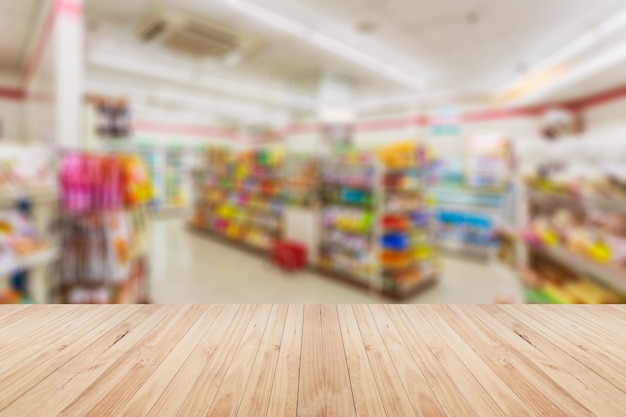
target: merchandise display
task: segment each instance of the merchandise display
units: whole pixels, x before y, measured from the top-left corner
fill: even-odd
[[[432,178],[433,182],[429,194],[437,208],[437,217],[439,225],[438,237],[440,246],[450,254],[468,256],[475,259],[492,260],[495,254],[507,250],[501,245],[506,240],[502,233],[503,229],[509,232],[517,229],[518,203],[518,191],[513,180],[514,175],[513,164],[513,150],[509,140],[497,136],[476,138],[469,143],[463,160],[437,161]]]
[[[61,220],[62,232],[61,242],[62,252],[60,271],[60,299],[66,303],[132,303],[141,302],[147,298],[145,291],[146,269],[147,220],[145,212],[140,209],[90,213],[77,216],[69,215]]]
[[[342,155],[324,163],[321,176],[322,224],[322,235],[319,262],[321,270],[337,272],[346,280],[356,282],[398,298],[404,298],[434,281],[438,270],[432,215],[425,195],[427,167],[430,160],[425,148],[409,143],[400,143],[380,150],[375,153],[358,153]]]
[[[10,282],[9,278],[14,274],[36,266],[42,265],[52,260],[55,256],[55,252],[42,237],[36,226],[29,217],[17,210],[0,210],[0,303],[31,303],[26,288],[21,288]]]
[[[124,98],[119,98],[100,96],[89,96],[86,101],[94,107],[96,115],[96,124],[95,129],[98,136],[105,139],[117,139],[128,138],[132,135],[130,110],[128,100]]]
[[[321,205],[320,212],[322,224],[318,264],[321,269],[345,274],[348,279],[369,287],[377,273],[377,263],[375,258],[376,238],[377,205],[380,200],[380,170],[374,155],[353,153],[335,157],[322,162],[320,181],[320,191]]]
[[[60,172],[61,214],[60,225],[61,261],[58,294],[61,301],[68,303],[128,303],[141,302],[147,300],[146,279],[146,261],[148,222],[144,207],[152,198],[151,181],[147,169],[138,156],[132,155],[89,154],[77,152],[70,152],[63,156]]]
[[[236,154],[220,148],[209,148],[207,155],[207,168],[196,171],[195,175],[197,200],[193,217],[191,221],[192,226],[210,231],[261,250],[269,250],[282,235],[282,218],[283,202],[281,192],[281,166],[283,159],[282,151],[278,150],[249,151]]]
[[[164,204],[164,184],[163,171],[161,168],[162,158],[157,149],[150,147],[143,147],[138,149],[137,153],[141,158],[143,162],[149,171],[149,175],[152,181],[152,198],[149,203],[149,206],[153,209],[157,209]]]
[[[35,197],[42,193],[47,194],[52,194],[56,183],[56,176],[54,160],[50,151],[43,147],[0,144],[0,200],[8,200],[12,201],[16,196],[23,195],[27,195]]]
[[[183,188],[183,184],[185,172],[185,163],[184,159],[185,153],[183,149],[170,148],[165,150],[165,169],[164,180],[165,190],[164,207],[169,208],[176,208],[183,207],[186,202]]]
[[[318,187],[318,168],[319,164],[317,159],[303,155],[290,155],[284,160],[282,174],[283,179],[282,184],[282,198],[286,205],[296,206],[310,207],[317,203]]]
[[[384,290],[400,297],[404,297],[435,281],[439,271],[438,259],[436,246],[435,221],[427,194],[432,156],[426,146],[410,143],[401,143],[381,149],[378,154],[383,166],[382,203],[380,218],[379,260]]]
[[[596,169],[593,176],[580,175],[587,171],[578,166],[541,167],[536,174],[526,176],[529,200],[529,220],[522,236],[528,247],[529,263],[519,272],[528,289],[528,299],[535,302],[576,303],[613,303],[626,301],[626,195],[624,178],[612,173],[604,175]]]
[[[466,213],[458,211],[438,210],[436,216],[439,224],[437,236],[440,246],[445,249],[463,252],[473,256],[481,256],[490,257],[495,254],[499,246],[499,241],[494,223],[489,216],[472,213]]]

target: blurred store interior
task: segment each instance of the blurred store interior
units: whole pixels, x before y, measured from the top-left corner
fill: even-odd
[[[626,43],[626,5],[618,0],[31,0],[0,0],[0,253],[0,303],[508,303],[593,304],[626,302]]]

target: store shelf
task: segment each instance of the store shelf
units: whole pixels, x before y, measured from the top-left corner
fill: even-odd
[[[0,207],[7,207],[14,206],[20,197],[28,198],[33,203],[54,203],[58,198],[58,193],[55,187],[28,187],[20,192],[18,194],[15,190],[2,187],[0,190]]]
[[[21,270],[26,270],[45,265],[56,259],[58,255],[57,249],[47,249],[29,256],[24,257],[13,263],[6,265],[0,265],[0,277],[7,277]]]
[[[559,247],[549,246],[545,246],[540,248],[534,247],[530,248],[534,251],[545,254],[554,260],[587,276],[591,279],[620,291],[626,294],[626,273],[622,271],[606,266],[585,258],[568,250]]]
[[[416,295],[421,292],[437,283],[439,279],[437,274],[432,274],[426,278],[422,279],[410,284],[406,285],[399,285],[400,291],[396,291],[398,290],[382,289],[381,294],[395,299],[402,300],[409,298]]]
[[[536,202],[574,204],[581,204],[588,207],[592,207],[620,213],[626,215],[626,200],[612,199],[593,197],[577,196],[570,194],[529,190],[528,194],[530,199]]]
[[[187,228],[189,231],[211,237],[228,244],[234,247],[245,250],[256,255],[262,255],[267,256],[269,248],[262,248],[258,246],[254,245],[242,240],[236,239],[231,238],[211,228],[207,227],[202,227],[188,224]]]

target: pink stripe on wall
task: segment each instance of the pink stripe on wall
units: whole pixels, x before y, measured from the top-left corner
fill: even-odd
[[[613,101],[621,99],[626,98],[626,85],[625,85],[590,96],[574,101],[569,103],[569,107],[573,108],[573,109],[578,111],[585,110],[589,108],[607,103]]]
[[[57,5],[58,1],[53,5],[46,16],[39,36],[36,42],[32,53],[27,62],[23,80],[23,86],[25,87],[34,75],[39,65],[47,45],[52,35],[57,15]]]
[[[220,139],[234,140],[238,139],[238,135],[236,131],[227,129],[198,125],[190,125],[166,122],[146,121],[135,121],[132,126],[134,131],[140,132],[166,134],[176,135],[219,138]]]
[[[72,0],[55,0],[44,20],[42,28],[32,53],[27,62],[23,80],[23,86],[26,87],[26,85],[33,77],[40,63],[46,48],[51,40],[54,28],[58,18],[61,15],[77,19],[81,19],[83,15],[83,9],[82,4]]]
[[[539,107],[514,108],[508,109],[497,109],[481,111],[469,112],[465,113],[461,117],[462,122],[466,123],[490,121],[523,117],[536,117],[551,106],[543,106]]]
[[[75,1],[69,0],[57,0],[55,4],[56,12],[58,14],[62,14],[62,15],[74,18],[81,18],[83,15],[83,5]]]
[[[24,98],[24,92],[23,90],[18,88],[0,87],[0,99],[15,100],[23,100]]]

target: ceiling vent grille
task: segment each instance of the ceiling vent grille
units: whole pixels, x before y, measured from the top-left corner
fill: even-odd
[[[196,17],[177,10],[164,8],[156,11],[147,16],[138,26],[136,34],[143,42],[160,44],[171,50],[205,58],[221,58],[235,53],[241,56],[249,54],[258,44],[257,40],[251,36],[220,24]]]

